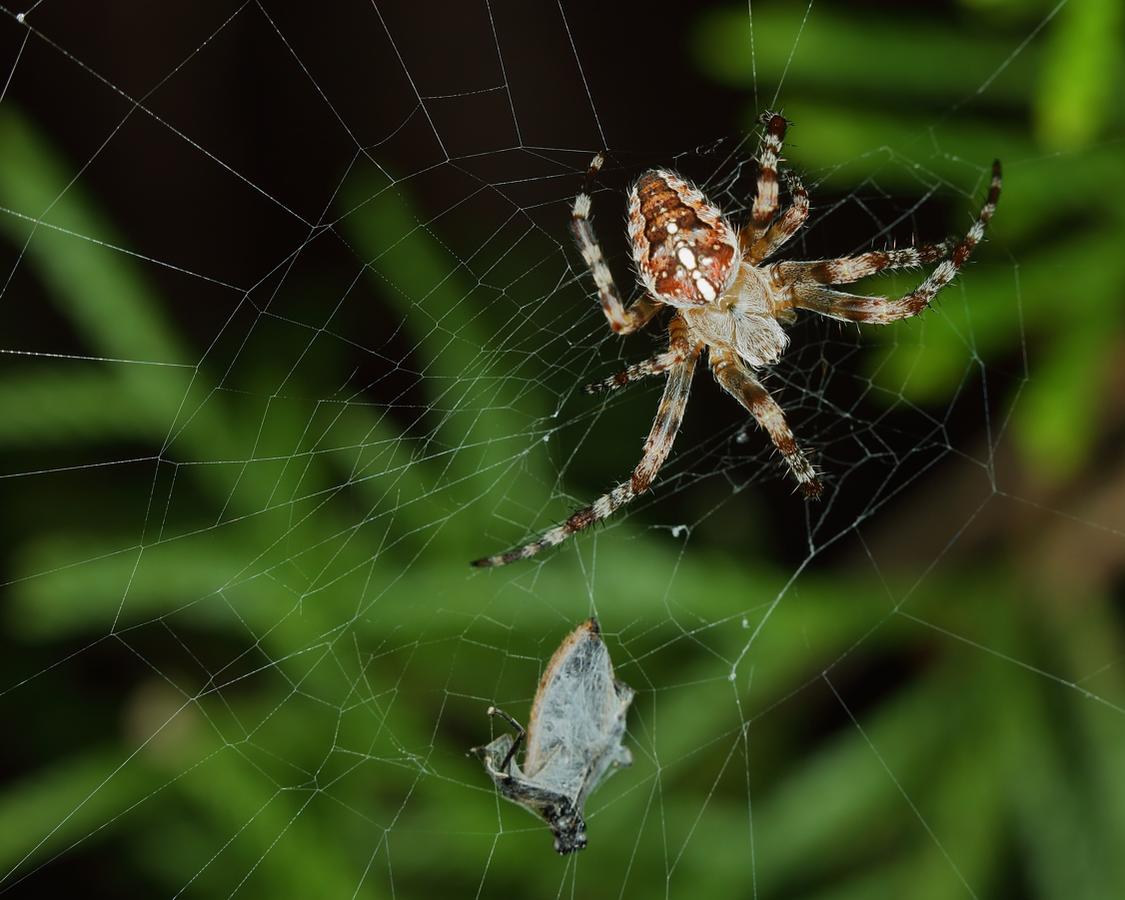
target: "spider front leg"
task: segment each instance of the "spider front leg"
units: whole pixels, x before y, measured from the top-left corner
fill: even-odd
[[[641,458],[630,479],[599,498],[592,504],[576,511],[564,522],[524,546],[474,561],[474,567],[497,567],[534,556],[543,550],[558,545],[570,536],[608,517],[649,488],[668,456],[681,424],[689,393],[692,376],[701,347],[693,346],[687,357],[668,370],[664,392]],[[687,327],[678,315],[669,325],[673,343],[686,336]]]
[[[587,172],[583,189],[577,194],[572,208],[571,229],[584,260],[591,273],[598,291],[600,304],[612,330],[618,334],[628,334],[643,327],[663,306],[660,302],[648,296],[643,296],[626,308],[596,237],[590,217],[591,207],[591,191],[594,178],[604,163],[604,153],[598,153],[593,159]]]
[[[633,365],[599,382],[592,383],[585,386],[584,390],[588,393],[592,394],[616,390],[649,376],[660,374],[682,362],[685,354],[676,350],[668,350]]]
[[[722,387],[747,409],[768,435],[782,456],[807,498],[816,499],[821,495],[823,488],[814,469],[799,446],[786,420],[783,410],[733,353],[712,348],[710,352],[710,363],[713,374]]]
[[[849,321],[883,324],[917,315],[927,308],[939,291],[954,278],[983,237],[985,229],[994,214],[1001,191],[1001,167],[999,161],[994,161],[989,193],[975,221],[961,241],[949,250],[945,244],[868,254],[848,260],[824,261],[812,264],[780,263],[777,270],[779,279],[806,277],[805,283],[795,283],[791,289],[791,305],[833,318]],[[880,265],[881,257],[909,260],[912,249],[915,254],[932,254],[943,260],[926,280],[915,290],[899,298],[857,295],[825,288],[823,283],[842,283],[895,265]],[[800,270],[801,265],[813,266],[809,271]]]
[[[591,394],[619,389],[645,377],[662,373],[684,361],[691,352],[691,348],[685,336],[677,328],[670,342],[669,349],[650,358],[630,366],[603,381],[590,384],[585,387],[585,391]]]

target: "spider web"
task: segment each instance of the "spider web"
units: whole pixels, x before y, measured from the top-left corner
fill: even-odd
[[[1112,896],[1125,882],[1113,837],[1125,833],[1120,562],[1125,550],[1118,400],[1117,321],[1098,303],[1123,281],[1116,263],[1073,270],[1077,262],[1114,258],[1115,236],[1080,217],[1096,182],[1116,170],[1117,139],[1060,147],[1027,133],[1021,90],[1083,26],[1074,4],[965,10],[966,36],[935,10],[906,43],[869,8],[733,6],[658,18],[650,4],[450,4],[448,10],[353,1],[321,9],[271,1],[98,5],[39,0],[22,12],[1,6],[0,215],[4,237],[0,394],[4,504],[2,697],[6,783],[0,799],[0,891],[26,897],[81,887],[95,896],[672,896],[707,891],[748,896]],[[765,439],[701,371],[674,451],[654,490],[603,526],[533,560],[489,573],[469,570],[469,560],[522,542],[617,482],[633,467],[660,393],[658,382],[591,399],[582,387],[650,354],[661,335],[611,336],[567,230],[568,206],[596,149],[611,153],[593,197],[595,225],[619,284],[629,285],[622,192],[650,164],[675,167],[741,222],[754,193],[755,114],[768,106],[794,119],[785,157],[812,193],[811,222],[784,255],[813,259],[962,233],[979,207],[993,154],[1005,157],[1006,190],[986,245],[925,316],[878,331],[805,317],[790,329],[792,347],[766,380],[827,482],[822,503],[801,501]],[[588,850],[560,861],[542,824],[500,799],[469,748],[492,739],[491,703],[524,720],[542,667],[566,632],[596,613],[621,679],[636,689],[627,742],[636,761],[590,799]],[[1084,245],[1044,243],[1051,203]],[[914,73],[965,42],[956,79]],[[868,23],[887,58],[867,56],[849,22]],[[923,276],[909,272],[871,290],[899,294]]]

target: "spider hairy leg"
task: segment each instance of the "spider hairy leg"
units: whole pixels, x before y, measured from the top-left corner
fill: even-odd
[[[632,365],[601,381],[586,385],[584,389],[586,393],[593,394],[616,390],[649,376],[660,374],[683,361],[684,353],[677,350],[668,350],[640,362]]]
[[[672,341],[668,350],[633,365],[600,382],[590,384],[585,387],[586,392],[591,394],[615,390],[648,376],[660,374],[681,363],[692,351],[686,339],[679,332]]]
[[[572,535],[606,518],[648,489],[669,455],[680,426],[689,394],[691,381],[699,351],[696,346],[684,360],[669,370],[663,396],[641,458],[629,481],[623,482],[588,506],[578,510],[565,521],[524,546],[499,554],[474,561],[473,567],[497,567],[534,556],[544,550],[559,544]],[[673,325],[682,320],[674,319]]]
[[[752,208],[752,220],[756,227],[764,229],[775,215],[778,205],[778,174],[777,169],[788,125],[787,120],[779,114],[766,112],[761,118],[767,129],[763,135],[759,156],[759,174],[757,192]]]
[[[740,236],[743,248],[751,248],[765,235],[778,207],[778,164],[788,126],[787,120],[778,113],[764,112],[760,120],[765,127],[760,145],[758,158],[759,170],[757,189],[751,211],[751,220]]]
[[[972,226],[950,253],[918,288],[900,298],[856,295],[834,290],[814,284],[798,284],[794,287],[792,305],[833,318],[849,321],[883,324],[915,316],[928,307],[939,291],[953,279],[982,239],[986,228],[996,209],[1001,190],[1001,166],[998,160],[993,162],[990,186],[987,198]]]
[[[958,243],[954,237],[943,242],[882,251],[873,251],[852,257],[844,257],[836,259],[777,263],[773,268],[774,277],[784,283],[844,284],[854,282],[879,272],[914,267],[946,259],[954,252]]]
[[[618,334],[628,334],[641,328],[661,309],[661,303],[645,296],[626,308],[596,237],[590,217],[592,204],[591,193],[594,178],[604,163],[604,153],[598,153],[593,159],[588,169],[583,188],[576,196],[572,207],[571,228],[584,261],[590,271],[599,295],[599,302],[612,330]]]
[[[820,497],[823,487],[813,467],[799,446],[788,424],[783,410],[733,353],[712,348],[710,352],[710,363],[713,374],[720,385],[750,412],[757,422],[767,433],[800,486],[806,498],[815,499]]]
[[[775,253],[797,233],[807,220],[810,211],[809,194],[801,181],[796,175],[787,175],[786,179],[789,186],[791,197],[791,204],[780,217],[773,221],[764,235],[749,246],[743,246],[747,261],[754,266]],[[750,232],[744,230],[741,238],[745,243]]]

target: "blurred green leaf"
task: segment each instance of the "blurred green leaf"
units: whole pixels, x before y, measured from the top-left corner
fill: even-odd
[[[1101,135],[1109,121],[1122,118],[1120,97],[1116,88],[1122,76],[1123,30],[1125,26],[1125,7],[1117,0],[1089,0],[1079,3],[1067,3],[1062,7],[1046,41],[1045,58],[1040,77],[1041,82],[1034,101],[1037,137],[1045,148],[1064,150],[1087,147]]]

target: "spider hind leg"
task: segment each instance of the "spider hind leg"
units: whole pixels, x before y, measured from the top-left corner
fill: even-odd
[[[769,225],[764,235],[753,239],[755,233],[753,220],[740,234],[742,248],[748,262],[757,265],[781,249],[800,229],[808,218],[810,209],[808,192],[800,178],[791,174],[786,176],[791,196],[791,205]]]
[[[592,276],[598,292],[600,305],[612,331],[617,334],[629,334],[643,327],[663,307],[660,302],[651,297],[643,296],[626,308],[605,258],[591,221],[591,193],[594,179],[605,161],[605,153],[598,153],[590,164],[583,187],[575,197],[571,214],[571,229],[584,261]]]
[[[766,234],[778,208],[778,165],[788,125],[787,120],[778,113],[765,112],[760,118],[765,128],[759,148],[759,172],[757,188],[751,211],[751,222],[742,237],[744,247],[750,248]]]

